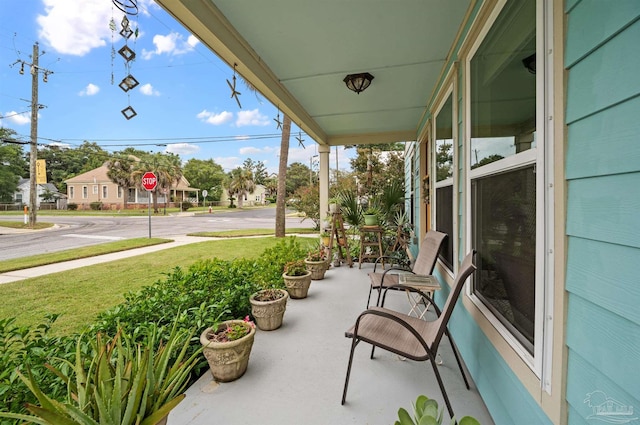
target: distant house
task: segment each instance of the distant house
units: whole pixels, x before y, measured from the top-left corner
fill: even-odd
[[[104,165],[66,180],[68,203],[78,205],[78,209],[90,209],[92,203],[102,203],[101,208],[115,210],[124,208],[125,196],[127,201],[127,208],[145,208],[149,202],[149,195],[154,196],[145,190],[135,187],[124,188],[111,181],[107,175],[108,167]],[[180,181],[172,186],[168,193],[158,193],[158,202],[163,204],[167,202],[167,206],[178,206],[182,202],[188,201],[197,204],[199,200],[199,189],[191,188],[186,178],[181,177]]]
[[[265,205],[267,201],[266,199],[267,195],[267,188],[263,185],[257,184],[253,192],[244,195],[243,202],[243,206],[248,206]],[[223,190],[220,199],[219,204],[225,206],[230,204],[230,202],[227,190]],[[234,197],[234,205],[237,205],[237,201]]]
[[[51,183],[47,183],[45,184],[40,184],[36,185],[36,207],[39,209],[45,205],[45,204],[51,208],[58,209],[64,208],[66,195],[60,193],[56,187],[56,186]],[[26,178],[21,178],[18,183],[17,189],[14,193],[13,198],[14,203],[24,205],[28,205],[29,203],[31,190],[30,180]],[[51,200],[46,201],[42,198],[45,194],[49,194],[51,196]]]

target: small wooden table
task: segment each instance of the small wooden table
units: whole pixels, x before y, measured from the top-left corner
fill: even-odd
[[[417,289],[433,298],[434,291],[441,289],[440,283],[436,277],[432,275],[416,275],[415,274],[399,274],[399,284]],[[406,293],[410,306],[410,310],[408,314],[423,319],[429,308],[430,303],[425,303],[421,296],[419,294],[407,290]]]

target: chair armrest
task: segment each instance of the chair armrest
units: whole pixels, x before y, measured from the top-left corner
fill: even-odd
[[[381,282],[382,287],[384,283],[384,279],[387,273],[391,271],[404,271],[412,274],[416,274],[413,271],[405,269],[406,268],[396,267],[392,267],[386,270],[382,273]]]

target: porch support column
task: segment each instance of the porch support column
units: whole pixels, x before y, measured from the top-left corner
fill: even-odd
[[[318,149],[320,161],[319,176],[320,219],[321,227],[328,212],[329,186],[329,162],[330,146],[326,145],[318,145]]]

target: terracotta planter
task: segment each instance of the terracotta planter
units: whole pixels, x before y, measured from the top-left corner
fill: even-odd
[[[248,323],[241,320],[230,320],[221,323],[218,329],[229,324],[240,324],[251,329],[249,334],[237,340],[226,342],[216,342],[212,341],[208,338],[208,334],[213,333],[213,328],[206,328],[200,337],[200,341],[203,347],[203,352],[209,364],[211,372],[215,380],[219,382],[228,382],[240,378],[246,371],[252,346],[254,341],[255,333],[255,329]]]
[[[308,294],[308,290],[311,282],[311,272],[307,272],[307,274],[300,276],[289,276],[285,274],[282,275],[285,283],[286,289],[292,299],[299,299],[306,298]]]
[[[324,279],[324,275],[329,266],[329,262],[327,260],[319,261],[313,261],[305,259],[305,263],[306,265],[307,271],[311,272],[311,280],[320,280]]]
[[[257,292],[250,297],[250,302],[252,309],[252,316],[255,318],[258,328],[265,331],[275,330],[281,326],[283,321],[283,317],[286,309],[286,305],[289,295],[287,291],[280,289],[278,290],[283,296],[277,300],[267,301],[260,301],[255,299],[262,291]]]
[[[322,236],[321,238],[321,242],[323,246],[329,246],[330,240],[330,236]]]

